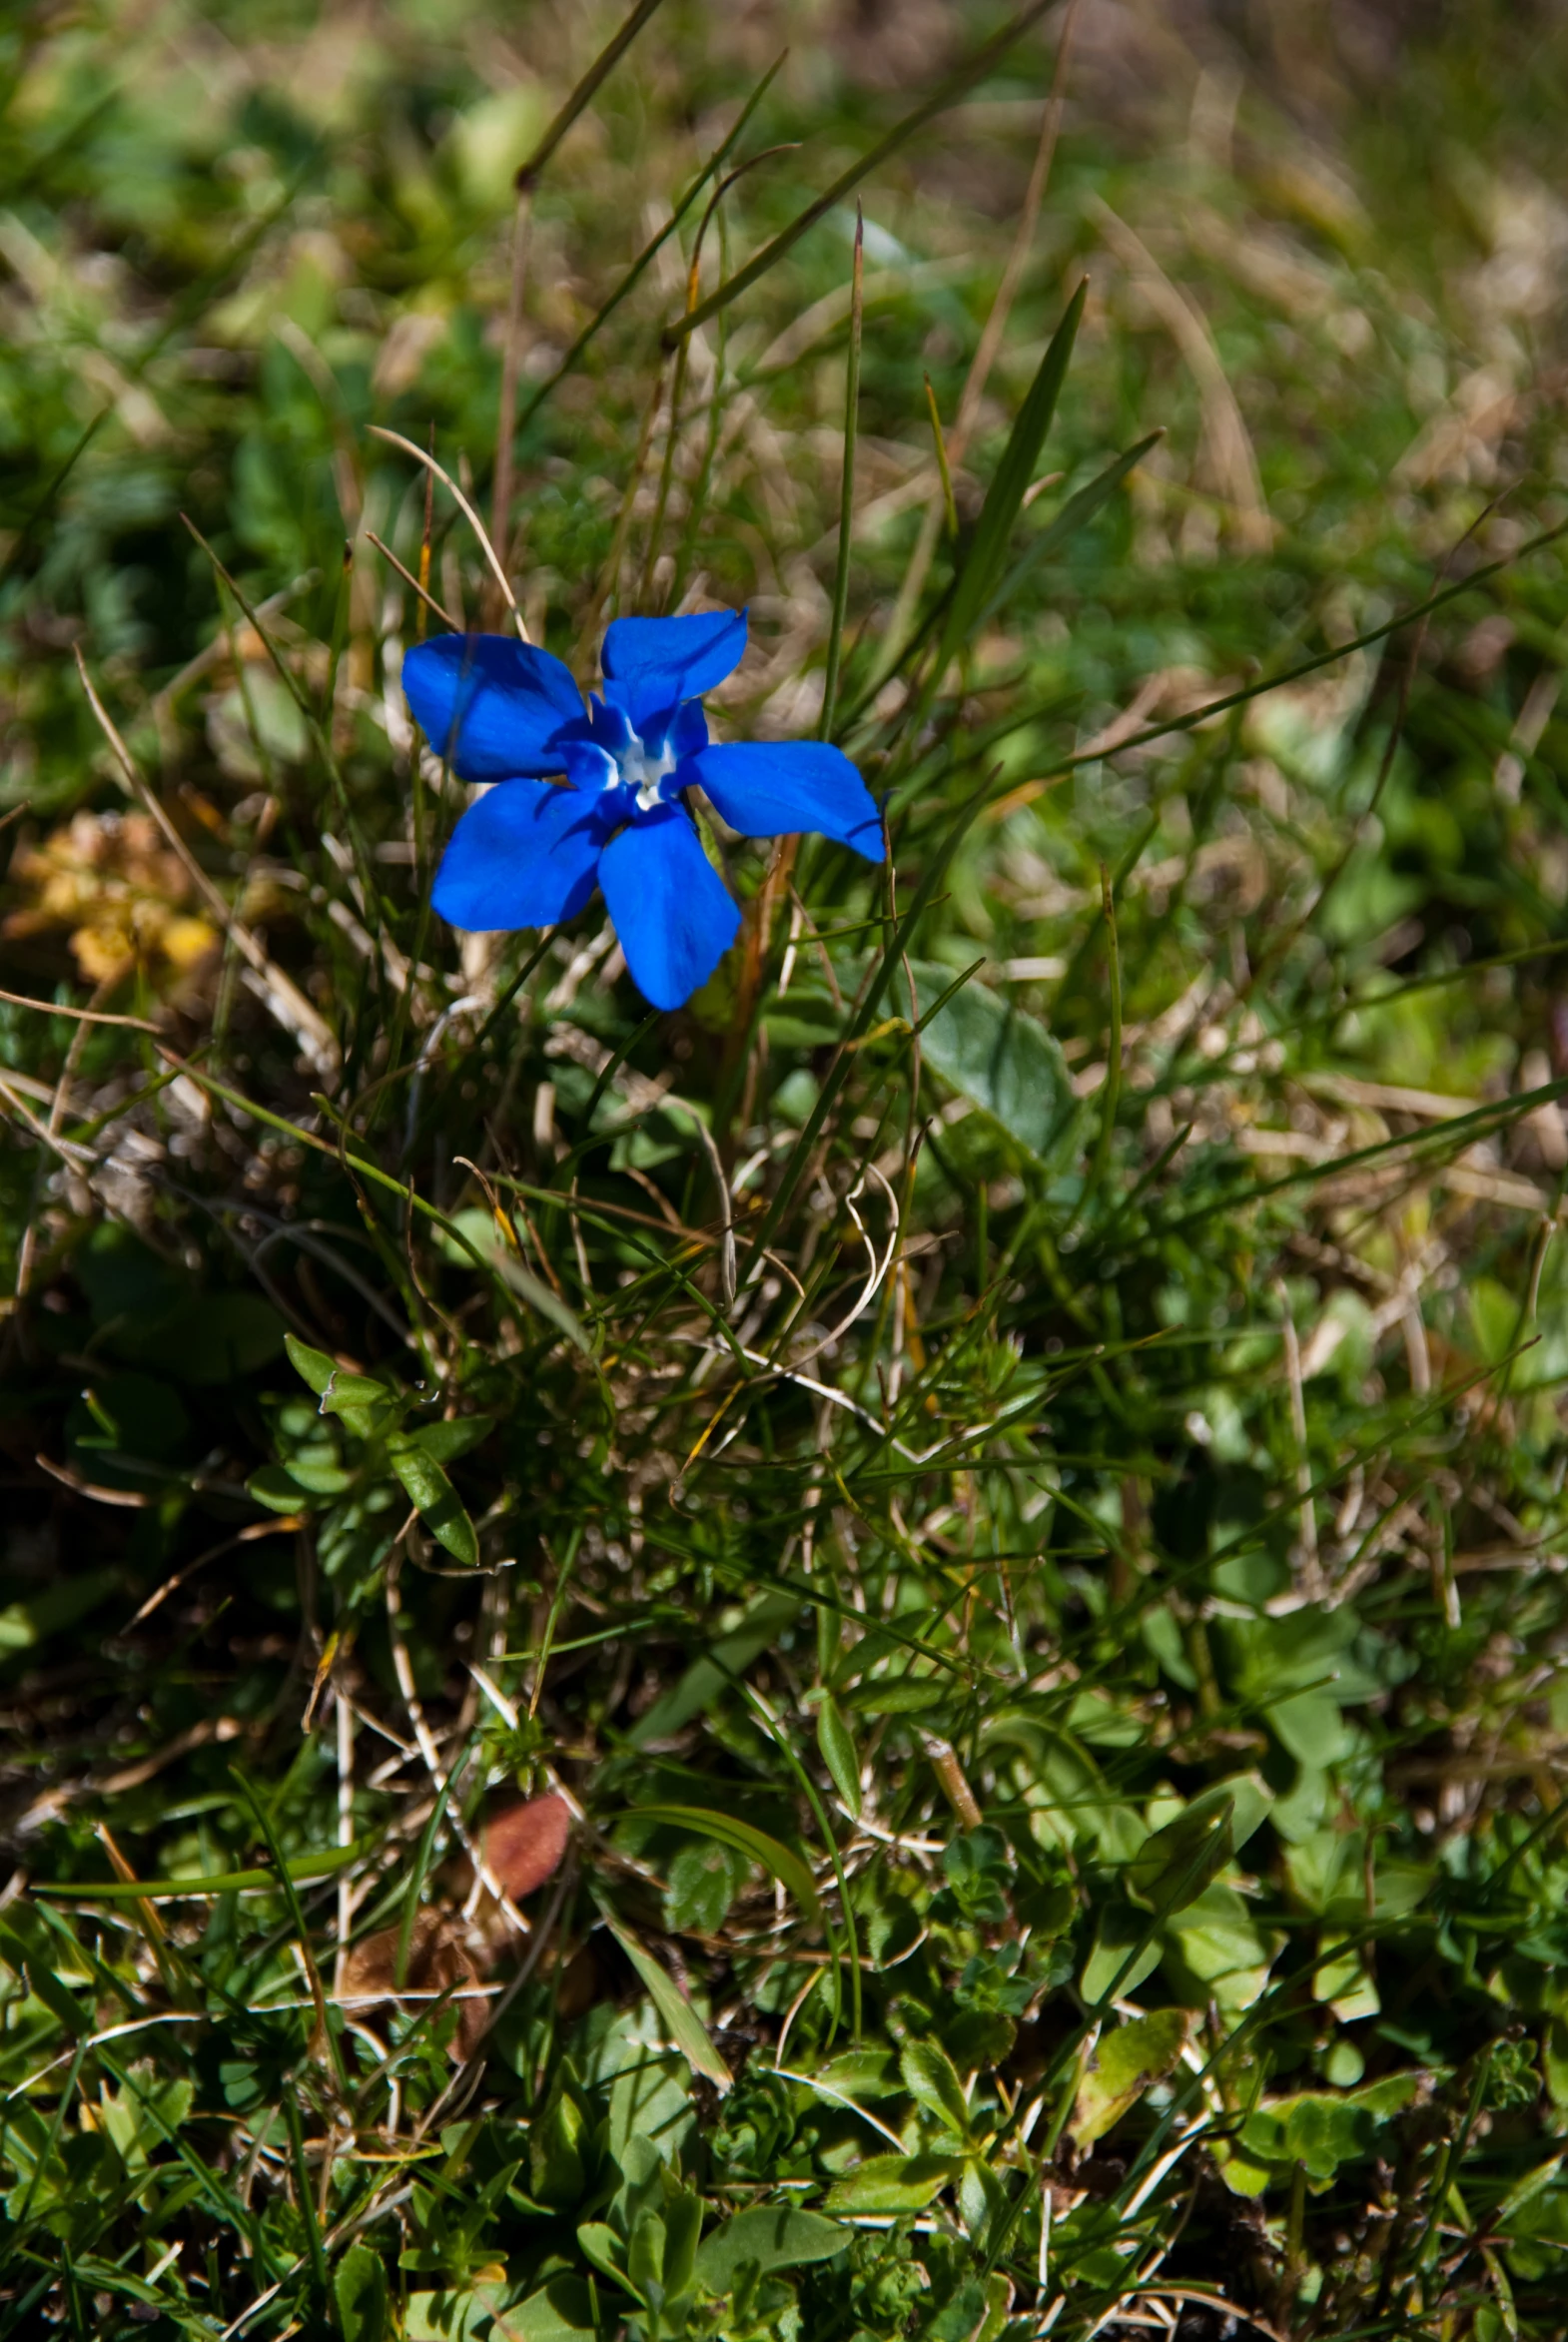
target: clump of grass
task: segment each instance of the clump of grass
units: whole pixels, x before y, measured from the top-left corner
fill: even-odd
[[[1568,881],[1554,726],[1565,595],[1548,407],[1412,409],[1463,345],[1374,241],[1371,218],[1253,91],[1219,147],[1210,85],[1171,192],[1053,104],[1071,59],[1000,23],[886,113],[760,60],[749,81],[640,9],[577,83],[496,105],[442,58],[382,47],[311,116],[250,93],[244,146],[203,209],[169,201],[213,132],[179,122],[189,55],[160,49],[89,106],[93,43],[20,46],[14,265],[38,254],[9,380],[31,433],[8,570],[16,729],[4,1033],[9,1779],[17,1869],[1,1913],[5,2332],[757,2338],[1560,2332],[1567,2090],[1560,1830],[1562,1050],[1555,983]],[[596,906],[566,933],[458,941],[430,917],[429,884],[465,794],[406,722],[399,660],[432,625],[500,621],[506,600],[587,679],[607,615],[751,601],[755,650],[721,704],[738,729],[837,738],[886,804],[889,873],[828,846],[712,841],[745,914],[735,952],[683,1013],[648,1016]],[[1491,248],[1446,261],[1500,368],[1528,310],[1500,176]],[[1000,230],[923,192],[926,158],[1005,156],[1017,183]],[[47,395],[85,347],[104,407]]]

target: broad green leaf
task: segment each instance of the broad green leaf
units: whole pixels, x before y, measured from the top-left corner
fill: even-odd
[[[717,1936],[734,1899],[746,1882],[751,1866],[747,1859],[728,1846],[704,1836],[702,1843],[685,1842],[665,1865],[666,1889],[663,1898],[664,1921],[669,1932]]]
[[[994,2221],[1005,2213],[1007,2200],[1002,2183],[997,2175],[979,2154],[972,2154],[965,2159],[959,2181],[958,2199],[961,2220],[972,2241],[979,2249],[984,2250]]]
[[[1037,1020],[972,979],[952,996],[921,1032],[923,1063],[984,1111],[1037,1160],[1047,1160],[1064,1141],[1079,1107],[1060,1046]],[[913,968],[917,999],[925,1015],[952,983],[952,970],[919,961]]]
[[[479,2330],[491,2313],[478,2291],[465,2288],[458,2290],[425,2290],[409,2294],[402,2332],[407,2342],[478,2342]]]
[[[1192,1904],[1229,1861],[1233,1851],[1233,1801],[1222,1793],[1217,1800],[1204,1797],[1196,1800],[1173,1822],[1152,1834],[1127,1873],[1128,1888],[1165,1916],[1173,1915]]]
[[[937,2154],[904,2155],[889,2154],[870,2157],[830,2189],[825,2206],[828,2212],[901,2214],[921,2211],[962,2171],[963,2157]]]
[[[719,2297],[729,2292],[746,2263],[755,2263],[764,2275],[778,2268],[803,2265],[828,2258],[848,2245],[853,2234],[837,2222],[816,2213],[787,2206],[756,2206],[737,2212],[704,2239],[696,2256],[696,2276],[709,2293]]]
[[[1162,1950],[1158,1925],[1146,1913],[1128,1903],[1117,1901],[1103,1905],[1096,1938],[1079,1983],[1085,2002],[1099,2003],[1114,1991],[1123,1997],[1129,1994],[1159,1966]]]
[[[904,2084],[917,2101],[963,2139],[970,2135],[970,2114],[962,2083],[948,2056],[935,2042],[913,2040],[905,2042],[899,2057]]]
[[[710,2078],[721,2090],[730,2087],[732,2074],[710,2039],[697,2013],[662,1966],[618,1922],[606,1915],[606,1923],[645,1986],[674,2046],[680,2050],[694,2070]]]
[[[1166,1974],[1178,1999],[1188,2006],[1206,2006],[1212,2000],[1226,2015],[1236,2015],[1254,2003],[1266,1984],[1269,1968],[1281,1939],[1264,1932],[1243,1896],[1222,1881],[1211,1882],[1196,1900],[1168,1922],[1165,1952]]]
[[[841,1710],[831,1694],[824,1692],[819,1701],[817,1715],[817,1734],[820,1753],[845,1809],[858,1821],[861,1814],[861,1791],[859,1758],[853,1736]]]
[[[385,2267],[380,2255],[368,2244],[360,2243],[351,2246],[334,2269],[333,2290],[343,2342],[382,2342],[386,2329],[388,2293]]]
[[[1185,2009],[1165,2008],[1121,2025],[1103,2035],[1081,2083],[1073,2121],[1074,2135],[1082,2149],[1106,2133],[1152,2084],[1168,2075],[1178,2061],[1191,2021]]]
[[[846,2096],[873,2099],[899,2095],[905,2086],[898,2054],[892,2049],[862,2047],[845,2051],[827,2060],[816,2072],[813,2079]]]
[[[1000,2271],[985,2279],[969,2278],[923,2331],[931,2342],[999,2342],[1008,2325],[1008,2314],[1013,2302],[1013,2283]]]
[[[586,2258],[603,2274],[619,2285],[626,2286],[630,2283],[625,2260],[625,2246],[613,2229],[603,2222],[588,2222],[577,2225],[576,2240]]]
[[[472,1567],[479,1561],[478,1541],[471,1520],[440,1464],[417,1449],[397,1448],[390,1452],[391,1465],[433,1536],[456,1559]]]
[[[663,2218],[664,2228],[663,2281],[667,2294],[678,2298],[689,2292],[693,2282],[704,2208],[703,2196],[695,2189],[676,2184],[672,2175],[666,2175]]]
[[[1079,287],[1045,355],[1021,408],[989,488],[974,533],[956,576],[938,660],[941,669],[971,636],[1000,574],[1007,547],[1035,472],[1067,373],[1088,290],[1087,279]]]
[[[770,1836],[737,1817],[709,1809],[670,1804],[654,1804],[629,1809],[627,1818],[683,1828],[721,1844],[749,1858],[781,1882],[807,1915],[814,1918],[820,1914],[820,1901],[812,1874],[803,1860]]]
[[[640,2046],[612,2077],[607,2142],[610,2155],[623,2171],[625,2186],[616,2199],[616,2208],[650,2186],[663,2162],[678,2158],[695,2122],[688,2064],[680,2051],[662,2046],[663,2023],[655,2007],[648,2005],[632,2013],[642,2035],[660,2046]]]
[[[545,2287],[509,2309],[491,2308],[493,2342],[590,2342],[596,2331],[591,2297],[584,2279],[566,2274],[553,2277]],[[498,2290],[480,2286],[474,2289],[482,2301]]]
[[[1418,2076],[1407,2073],[1388,2077],[1394,2088],[1385,2083],[1341,2094],[1318,2091],[1303,2092],[1253,2109],[1241,2126],[1238,2142],[1241,2153],[1249,2160],[1286,2168],[1300,2162],[1309,2181],[1320,2187],[1331,2182],[1341,2164],[1367,2158],[1375,2152],[1382,2123],[1404,2107],[1415,2093]]]
[[[98,2110],[98,2124],[112,2140],[128,2170],[139,2172],[147,2167],[152,2152],[167,2143],[167,2132],[179,2129],[189,2114],[194,2096],[194,2083],[187,2077],[159,2081],[150,2062],[139,2061],[132,2066],[127,2082],[118,2088],[103,2087]]]
[[[1348,1757],[1354,1745],[1338,1702],[1326,1690],[1296,1693],[1265,1704],[1263,1717],[1288,1755],[1312,1770],[1324,1770]]]
[[[664,2290],[666,2229],[662,2215],[646,2207],[635,2221],[626,2251],[626,2273],[632,2287],[644,2301],[654,2297],[654,2288]]]
[[[583,2192],[586,2173],[584,2158],[586,2119],[573,2094],[559,2077],[544,2107],[528,2127],[529,2191],[535,2202],[558,2207],[574,2206]]]

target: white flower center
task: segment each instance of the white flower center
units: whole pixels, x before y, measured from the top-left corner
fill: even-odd
[[[638,812],[652,812],[660,802],[660,784],[675,768],[676,758],[667,742],[655,756],[651,756],[638,736],[634,733],[625,746],[618,751],[615,759],[620,785],[634,790]]]

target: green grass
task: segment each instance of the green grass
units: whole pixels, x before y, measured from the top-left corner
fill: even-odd
[[[0,34],[0,583],[6,993],[1,1009],[6,1819],[16,1872],[0,1912],[0,2334],[1033,2342],[1038,2335],[1556,2337],[1568,2319],[1565,1566],[1568,825],[1557,161],[1564,48],[1545,11],[1473,7],[1371,75],[1376,12],[1331,41],[1259,11],[1251,50],[1137,47],[1084,13],[1049,188],[979,401],[964,387],[1007,267],[1055,68],[1058,17],[961,75],[1004,19],[742,18],[669,0],[589,93],[611,10],[420,7],[40,12]],[[753,648],[719,704],[741,737],[833,731],[887,805],[893,866],[717,838],[743,940],[688,1011],[650,1018],[594,905],[568,933],[466,945],[428,913],[429,882],[464,795],[408,734],[396,672],[426,620],[394,560],[469,625],[505,614],[458,504],[376,425],[433,452],[489,521],[512,271],[513,173],[568,110],[530,196],[506,566],[529,629],[588,680],[613,611],[750,604]],[[516,1793],[572,1803],[559,1864],[494,1830]],[[944,526],[925,378],[952,445],[958,538]],[[514,1881],[527,1934],[473,1884],[475,1854]],[[867,226],[857,379],[850,284],[857,199]],[[948,98],[853,185],[893,128]]]

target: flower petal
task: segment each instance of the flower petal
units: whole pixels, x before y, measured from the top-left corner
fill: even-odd
[[[600,881],[631,975],[648,1001],[660,1010],[678,1008],[707,980],[734,939],[739,925],[739,911],[705,854],[689,815],[678,805],[666,804],[632,822],[604,849],[599,868]]]
[[[724,611],[659,619],[627,618],[614,620],[606,630],[601,656],[608,699],[625,710],[642,739],[652,746],[648,728],[657,718],[670,716],[681,701],[698,696],[724,679],[741,661],[747,642],[747,613]]]
[[[404,658],[400,679],[409,706],[436,754],[449,757],[454,770],[467,781],[486,781],[545,775],[562,769],[562,759],[553,742],[565,725],[585,722],[582,696],[568,669],[550,654],[506,636],[447,634],[412,648]]]
[[[493,787],[463,814],[447,847],[432,893],[433,908],[454,927],[479,933],[566,921],[584,906],[593,890],[603,833],[596,798],[520,778]]]
[[[871,861],[885,860],[885,844],[880,813],[856,767],[840,750],[825,742],[728,743],[704,748],[683,769],[683,777],[695,777],[724,821],[741,835],[763,837],[810,830],[846,844]]]

